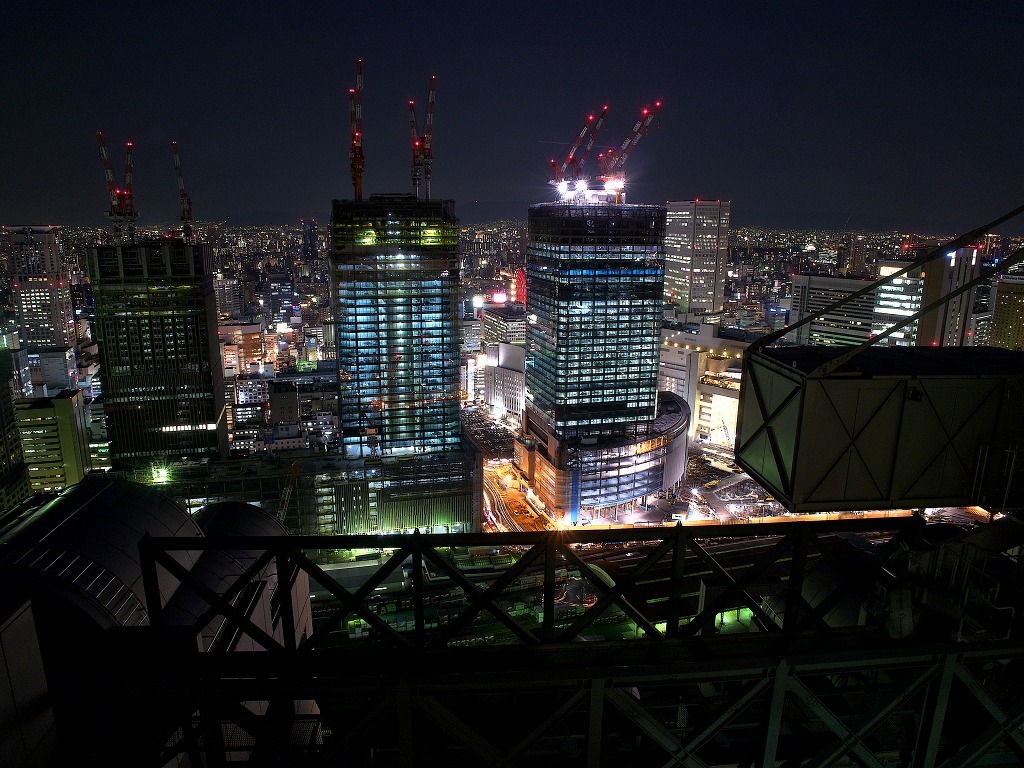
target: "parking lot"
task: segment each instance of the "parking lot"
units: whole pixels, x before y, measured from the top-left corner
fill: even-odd
[[[484,408],[469,407],[462,410],[462,423],[464,432],[486,459],[512,458],[515,433],[504,425],[493,421]]]

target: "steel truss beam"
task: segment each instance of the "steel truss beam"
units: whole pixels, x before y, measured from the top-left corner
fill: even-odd
[[[115,689],[128,705],[137,695],[179,697],[195,713],[182,722],[160,724],[166,735],[165,763],[180,754],[202,753],[208,765],[217,765],[233,752],[250,750],[268,765],[345,765],[353,754],[391,755],[369,765],[432,765],[443,759],[450,766],[574,765],[591,766],[622,764],[696,768],[749,763],[772,767],[785,760],[805,768],[834,765],[845,758],[867,767],[899,763],[928,768],[1019,764],[1024,706],[1010,687],[1020,682],[1024,645],[1007,641],[972,650],[961,645],[911,647],[855,630],[836,637],[829,649],[815,649],[811,637],[776,638],[731,636],[652,643],[598,643],[406,652],[383,661],[375,652],[318,651],[289,658],[269,651],[223,655],[221,665],[209,654],[159,667],[140,668],[120,680],[98,680],[99,689]],[[248,704],[269,699],[317,702],[320,715],[255,714]],[[576,751],[551,756],[556,744],[578,744]],[[953,706],[968,723],[952,721],[945,713]]]
[[[139,546],[150,621],[155,627],[163,624],[163,601],[157,588],[159,567],[206,601],[208,608],[192,627],[196,635],[218,616],[267,650],[282,651],[282,646],[241,613],[233,601],[273,561],[283,585],[290,590],[298,573],[305,572],[312,584],[319,584],[337,601],[338,607],[301,650],[316,649],[351,616],[366,622],[377,638],[399,648],[440,647],[459,637],[486,610],[519,642],[528,644],[573,641],[597,621],[622,614],[647,637],[692,636],[713,626],[722,611],[740,607],[750,610],[755,627],[765,633],[809,628],[826,631],[824,616],[848,596],[867,587],[903,553],[901,544],[918,532],[921,522],[908,516],[885,519],[772,523],[750,527],[729,525],[607,531],[583,531],[540,533],[333,537],[144,538]],[[857,572],[840,581],[814,606],[808,606],[801,591],[806,560],[830,551],[825,539],[832,534],[884,530],[890,538]],[[393,552],[361,587],[351,592],[308,557],[307,551],[328,548],[375,548]],[[218,595],[174,559],[175,551],[259,551],[254,562]],[[411,594],[414,622],[412,632],[396,630],[371,604],[378,587],[407,561],[411,561]],[[511,566],[496,574],[468,576],[455,566],[449,547],[482,545],[520,548],[521,554]],[[558,627],[555,596],[558,567],[564,562],[601,598],[581,614]],[[445,625],[427,628],[426,605],[429,586],[422,572],[426,563],[462,591],[465,600]],[[501,605],[512,585],[532,570],[543,577],[541,618],[537,627],[523,623]],[[617,576],[600,573],[583,558],[579,546],[609,542],[650,547],[634,550],[637,562]],[[686,614],[681,603],[679,577],[702,572],[725,589],[699,612]],[[751,563],[727,563],[710,551],[704,540],[735,541],[754,534],[771,544]],[[751,593],[750,587],[758,580],[773,583],[771,596],[784,599],[784,615],[775,619],[764,609],[763,596]],[[640,583],[651,595],[638,595]]]
[[[125,746],[135,758],[156,743],[165,745],[160,766],[186,754],[214,766],[247,749],[265,765],[510,766],[529,761],[535,768],[626,764],[700,768],[728,764],[820,768],[848,759],[866,767],[898,762],[920,768],[1013,764],[1024,754],[1024,702],[1007,692],[1024,683],[1024,645],[1010,638],[987,645],[913,646],[892,641],[877,627],[829,628],[823,619],[852,593],[900,571],[902,552],[921,524],[915,518],[622,531],[580,531],[534,534],[310,538],[144,539],[141,552],[152,627],[133,630],[116,658],[83,671],[83,690],[106,692],[112,700],[143,706],[152,697],[169,700],[181,718],[165,717]],[[338,606],[317,633],[298,648],[267,637],[233,602],[270,563],[276,564],[280,589],[289,592],[301,572],[330,592]],[[805,570],[812,561],[837,565],[832,534],[882,529],[891,537],[811,606],[801,593]],[[216,595],[173,559],[177,550],[254,550],[256,559],[235,582]],[[365,585],[352,591],[337,583],[305,553],[329,546],[393,550]],[[165,636],[192,638],[218,617],[234,630],[249,634],[263,651],[153,655],[168,646]],[[401,631],[371,601],[377,587],[406,562],[412,562],[413,629]],[[208,602],[209,609],[189,628],[166,627],[157,582],[159,568]],[[448,547],[482,545],[520,547],[517,561],[491,576],[466,575],[453,563]],[[557,572],[572,568],[600,597],[580,616],[559,617]],[[425,564],[466,596],[448,625],[432,625]],[[540,579],[540,617],[531,625],[502,604],[510,588],[526,577]],[[636,546],[628,569],[613,573],[595,568],[579,545],[615,542]],[[637,641],[579,642],[583,632],[616,611],[639,628]],[[511,645],[464,647],[449,645],[487,614],[507,631]],[[749,633],[708,634],[722,609],[745,606],[754,617]],[[722,588],[705,606],[688,615],[681,580],[700,577]],[[706,539],[732,540],[758,533],[758,553],[737,561],[725,559]],[[370,639],[327,644],[328,631],[343,630],[348,617],[358,617],[374,631]],[[760,602],[766,588],[786,606],[772,615]],[[353,755],[373,755],[371,762],[350,762]]]

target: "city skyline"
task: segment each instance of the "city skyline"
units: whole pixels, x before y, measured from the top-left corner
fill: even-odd
[[[791,228],[960,230],[1014,204],[1011,172],[1024,158],[1012,132],[1021,106],[1012,98],[1021,55],[1010,39],[1022,13],[1011,6],[973,13],[953,3],[908,9],[883,6],[685,10],[658,3],[630,13],[600,4],[583,16],[566,9],[455,5],[434,16],[404,4],[379,8],[315,7],[304,12],[258,4],[241,9],[147,8],[111,19],[90,9],[4,9],[5,28],[41,30],[39,34],[10,36],[0,79],[12,108],[5,111],[0,210],[10,223],[102,224],[107,201],[93,133],[105,130],[116,171],[127,139],[136,142],[136,198],[143,222],[175,222],[177,193],[169,141],[177,138],[197,218],[243,223],[327,220],[330,199],[349,197],[347,88],[354,85],[356,57],[366,60],[365,132],[367,192],[410,192],[407,99],[424,106],[429,75],[438,75],[433,194],[458,201],[462,222],[524,217],[529,204],[549,199],[548,162],[567,148],[588,113],[611,105],[598,145],[615,145],[625,136],[642,104],[661,98],[665,107],[628,166],[630,202],[662,203],[670,199],[716,198],[734,201],[734,224]]]

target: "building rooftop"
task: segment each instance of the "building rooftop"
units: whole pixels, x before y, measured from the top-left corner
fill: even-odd
[[[835,373],[839,375],[869,377],[902,376],[996,377],[1024,375],[1024,352],[992,347],[870,347],[843,364]],[[795,347],[778,347],[761,350],[762,354],[785,366],[791,367],[804,374],[811,374],[821,366],[850,351],[850,347],[799,346]]]

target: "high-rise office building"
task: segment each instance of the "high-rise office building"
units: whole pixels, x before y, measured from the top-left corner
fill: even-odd
[[[824,316],[791,332],[788,337],[796,344],[855,345],[868,341],[872,337],[876,323],[876,290],[843,305]],[[816,313],[862,289],[871,284],[870,280],[802,274],[793,277],[793,292],[790,321],[794,322]]]
[[[108,420],[111,462],[116,470],[168,460],[208,458],[227,454],[223,377],[219,351],[210,246],[177,238],[164,239],[92,248],[88,252],[88,266],[95,297],[95,337],[100,347],[105,411]]]
[[[878,263],[878,277],[890,277],[890,281],[878,286],[875,292],[874,316],[872,322],[872,334],[876,336],[902,323],[921,309],[923,292],[923,278],[920,270],[916,269],[900,277],[891,278],[894,273],[907,266],[906,262],[887,260]],[[902,328],[891,333],[883,343],[892,346],[916,346],[920,320],[911,322]]]
[[[24,350],[10,349],[0,349],[0,514],[31,495],[31,491],[15,415],[15,401],[24,396],[23,380],[28,376],[27,362]]]
[[[338,371],[340,391],[341,450],[347,458],[368,463],[365,473],[352,472],[353,486],[344,491],[346,520],[339,521],[339,531],[356,532],[444,526],[466,530],[473,526],[476,509],[473,464],[461,448],[458,289],[459,285],[458,226],[452,200],[417,200],[414,195],[389,194],[358,201],[334,201],[331,227],[332,299],[335,310]]]
[[[310,264],[314,262],[318,257],[318,238],[317,223],[315,219],[301,219],[302,231],[302,238],[301,255],[303,263]]]
[[[684,313],[709,314],[723,311],[725,299],[725,282],[728,263],[728,239],[731,204],[727,201],[693,201],[668,201],[665,241],[665,268],[664,291],[665,301]]]
[[[528,295],[528,344],[532,359],[526,364],[526,438],[516,443],[516,460],[553,516],[574,521],[617,511],[662,488],[671,473],[670,484],[683,475],[688,408],[678,396],[657,392],[660,337],[663,309],[665,210],[662,206],[603,203],[556,202],[533,205],[529,212],[530,242],[527,259]]]
[[[867,268],[867,239],[865,235],[850,233],[844,243],[841,254],[842,264],[842,273],[849,275],[865,275]]]
[[[947,296],[980,275],[982,270],[982,258],[977,245],[956,250],[923,265],[924,284],[922,306],[927,306],[942,297]],[[919,322],[918,346],[971,346],[971,340],[967,334],[974,303],[974,288],[962,293],[942,306],[926,314]]]
[[[33,493],[56,493],[82,480],[92,467],[90,454],[89,409],[82,391],[75,389],[61,392],[54,396],[20,401],[16,404],[16,419],[23,446],[24,457]]]
[[[1013,350],[1024,349],[1024,275],[1004,275],[996,284],[991,323],[988,333],[988,344]]]
[[[522,306],[514,305],[509,307],[499,306],[484,308],[481,313],[482,325],[482,342],[489,349],[496,348],[499,343],[526,345],[526,330],[527,324],[525,311]]]
[[[12,282],[12,296],[19,335],[22,345],[30,349],[55,348],[68,349],[74,346],[76,340],[71,298],[70,274],[63,264],[57,238],[57,226],[22,226],[4,230],[3,234],[9,239],[11,255],[8,271]]]

